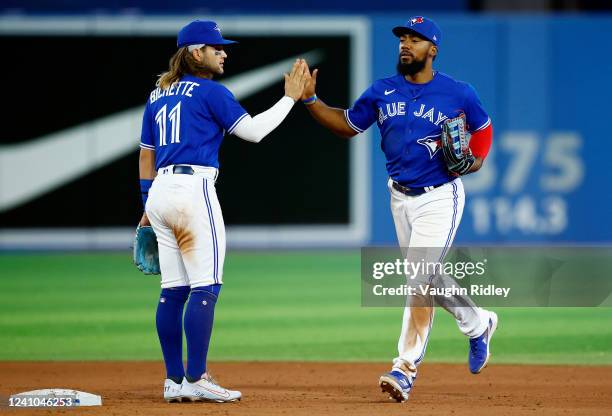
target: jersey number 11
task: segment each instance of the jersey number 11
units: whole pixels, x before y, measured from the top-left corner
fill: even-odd
[[[170,133],[171,131],[170,143],[180,143],[180,113],[181,103],[180,101],[172,108],[167,117],[167,105],[165,105],[155,114],[155,120],[159,128],[160,137],[159,146],[163,146],[167,145],[166,136],[166,128],[167,124],[166,119],[170,119],[171,128]]]

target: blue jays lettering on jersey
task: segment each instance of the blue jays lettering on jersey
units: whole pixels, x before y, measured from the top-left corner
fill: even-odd
[[[214,81],[189,75],[185,75],[181,80],[166,90],[156,89],[151,92],[143,117],[141,147],[156,151],[156,169],[175,164],[187,164],[219,168],[218,153],[225,132],[231,134],[236,125],[247,115],[246,111],[236,100],[232,93],[224,86]]]
[[[419,84],[409,82],[400,74],[374,82],[355,103],[353,107],[345,111],[346,120],[355,131],[363,132],[376,121],[382,137],[381,147],[387,158],[387,171],[391,178],[406,187],[423,187],[443,184],[454,179],[449,172],[443,158],[440,145],[441,130],[444,120],[456,117],[465,112],[469,131],[475,131],[488,127],[490,120],[473,87],[466,83],[458,81],[443,73],[437,72],[429,83]]]

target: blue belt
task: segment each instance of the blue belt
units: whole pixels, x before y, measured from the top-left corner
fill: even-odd
[[[392,188],[408,196],[417,196],[430,191],[443,185],[447,183],[424,187],[413,187],[411,188],[403,186],[395,181],[392,181]]]

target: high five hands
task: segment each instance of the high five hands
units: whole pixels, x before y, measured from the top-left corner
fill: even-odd
[[[284,73],[285,84],[284,87],[285,91],[285,95],[291,97],[295,101],[300,100],[303,94],[305,86],[310,75],[305,59],[297,59],[294,64],[290,73],[290,74]]]
[[[285,94],[296,101],[303,100],[313,97],[316,93],[315,92],[318,70],[317,68],[311,73],[307,63],[304,59],[297,59],[294,64],[290,73],[288,74],[284,73],[285,83]]]

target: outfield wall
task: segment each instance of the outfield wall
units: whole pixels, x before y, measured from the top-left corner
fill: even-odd
[[[15,61],[24,61],[26,46],[45,46],[46,77],[34,74],[38,69],[27,65],[2,68],[3,78],[29,80],[4,87],[14,104],[6,107],[5,127],[0,135],[0,248],[127,248],[141,209],[138,199],[136,168],[140,109],[155,78],[174,49],[174,35],[179,27],[196,16],[5,16],[0,19],[0,40]],[[465,179],[468,198],[457,243],[611,243],[612,194],[606,164],[606,98],[612,96],[612,57],[604,53],[612,36],[612,16],[486,16],[432,15],[444,30],[437,69],[474,84],[491,116],[495,133],[493,151],[480,173]],[[222,175],[218,187],[228,227],[228,243],[234,247],[358,246],[365,244],[394,244],[395,236],[388,205],[385,164],[376,127],[346,143],[316,126],[301,107],[261,145],[255,146],[228,138],[222,150]],[[237,49],[224,80],[251,113],[262,111],[279,95],[284,62],[304,53],[321,68],[318,93],[331,104],[347,106],[375,79],[393,74],[397,55],[397,41],[389,30],[405,18],[392,15],[353,16],[224,16],[206,16],[220,21],[225,36],[239,38],[246,49]],[[98,52],[97,62],[86,66],[79,54],[89,47]],[[248,76],[264,76],[265,84],[251,89]]]

